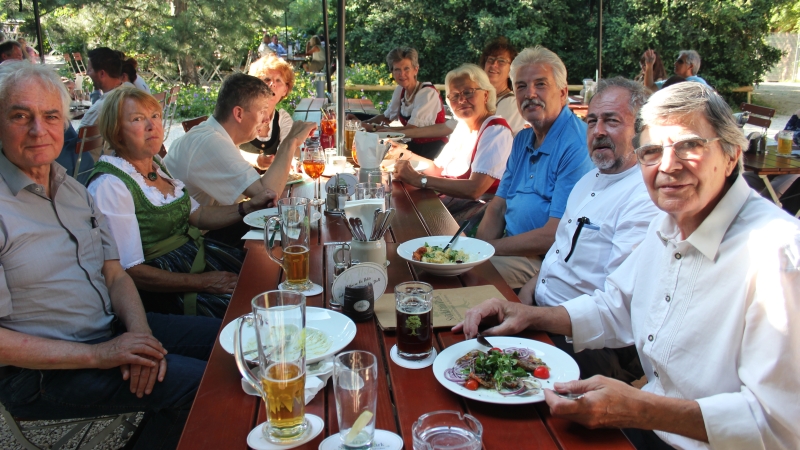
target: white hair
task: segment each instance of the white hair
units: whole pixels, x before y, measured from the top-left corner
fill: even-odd
[[[686,62],[692,65],[692,70],[691,68],[692,75],[696,75],[699,71],[701,64],[701,58],[698,52],[694,50],[681,50],[679,53],[678,58],[681,58],[682,56],[686,56]]]
[[[488,92],[488,99],[486,105],[487,110],[493,114],[496,112],[496,90],[491,83],[486,74],[480,67],[474,64],[466,63],[448,72],[445,79],[446,95],[449,96],[450,92],[450,85],[453,80],[464,77],[469,77],[469,79],[478,84],[480,88]],[[447,104],[452,108],[449,98],[446,98]]]
[[[562,60],[555,53],[544,47],[536,46],[531,48],[527,48],[521,51],[516,57],[511,64],[510,71],[510,77],[513,83],[515,82],[517,73],[519,69],[525,66],[536,64],[546,64],[552,69],[553,75],[558,89],[563,89],[567,87],[567,70]]]
[[[4,108],[8,106],[10,97],[12,93],[18,91],[21,84],[31,81],[38,81],[47,92],[56,93],[60,96],[62,104],[62,113],[64,120],[64,128],[66,129],[69,124],[69,113],[70,97],[63,83],[55,71],[47,65],[37,65],[29,63],[28,61],[22,60],[23,61],[6,62],[0,66],[0,104]]]

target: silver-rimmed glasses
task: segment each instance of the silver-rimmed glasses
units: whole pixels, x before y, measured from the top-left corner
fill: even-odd
[[[647,166],[655,165],[661,162],[665,148],[671,147],[675,155],[682,160],[691,161],[699,159],[702,154],[709,143],[720,139],[719,137],[708,139],[693,137],[679,140],[670,145],[654,144],[648,144],[635,149],[635,153],[640,164]]]
[[[467,100],[473,97],[476,91],[485,90],[481,88],[468,88],[459,93],[459,92],[452,93],[447,96],[451,103],[455,103],[459,102],[462,97]]]

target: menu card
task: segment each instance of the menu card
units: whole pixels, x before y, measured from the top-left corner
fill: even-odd
[[[450,328],[463,320],[467,310],[492,297],[506,300],[497,288],[491,285],[468,287],[452,289],[441,289],[433,291],[433,328]],[[376,300],[374,310],[382,330],[394,330],[396,326],[396,313],[394,291],[383,295]]]

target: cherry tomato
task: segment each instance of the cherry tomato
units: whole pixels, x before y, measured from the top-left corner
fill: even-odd
[[[488,351],[490,352],[494,351],[498,352],[503,353],[502,349],[495,347],[492,348]]]
[[[549,369],[544,366],[540,366],[535,369],[533,373],[534,377],[542,379],[548,379],[550,376]]]
[[[474,391],[478,389],[479,385],[478,381],[473,379],[468,379],[465,383],[464,387],[470,390]]]

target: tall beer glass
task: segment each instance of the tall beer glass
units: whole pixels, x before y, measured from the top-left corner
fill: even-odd
[[[305,291],[311,288],[312,284],[309,279],[310,257],[309,248],[310,220],[312,212],[312,205],[308,198],[292,197],[281,199],[277,201],[279,215],[268,220],[265,225],[265,243],[270,259],[281,265],[287,278],[279,287],[286,290]],[[283,253],[283,258],[276,258],[272,250],[273,245],[272,238],[275,230],[275,226],[279,226]]]
[[[251,301],[253,314],[240,322],[234,336],[234,347],[236,362],[239,370],[247,382],[260,393],[265,403],[267,421],[262,431],[269,442],[284,443],[301,438],[308,428],[304,410],[305,402],[304,390],[305,382],[305,296],[299,292],[287,291],[270,291],[258,295]],[[244,358],[243,343],[241,339],[241,330],[245,323],[251,324],[256,330],[256,345],[260,370],[257,375],[250,370]]]
[[[398,354],[401,358],[411,360],[419,360],[424,359],[431,355],[433,349],[432,342],[433,329],[432,316],[433,287],[429,283],[419,282],[405,282],[395,286],[397,345]]]

